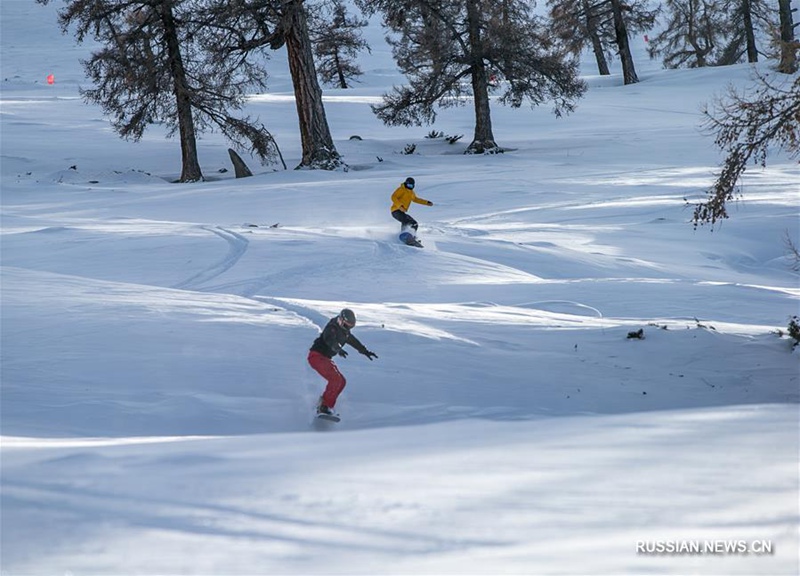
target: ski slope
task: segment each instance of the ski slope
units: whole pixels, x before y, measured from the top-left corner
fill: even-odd
[[[498,156],[464,157],[474,121],[469,107],[444,110],[433,128],[465,137],[455,145],[424,137],[431,128],[384,128],[368,107],[400,81],[378,27],[367,30],[373,52],[363,58],[364,81],[354,90],[326,90],[326,113],[349,172],[275,171],[245,157],[256,176],[234,180],[224,140],[210,133],[198,142],[206,182],[178,185],[180,148],[156,127],[138,144],[118,139],[100,110],[82,103],[77,88],[85,85],[79,61],[91,49],[58,34],[54,7],[11,0],[2,3],[0,111],[2,209],[0,314],[2,332],[0,562],[2,574],[798,574],[799,357],[784,334],[800,293],[784,238],[800,245],[797,162],[777,153],[745,175],[743,196],[720,227],[692,229],[684,199],[700,200],[721,157],[700,128],[700,108],[728,85],[748,86],[750,66],[664,72],[644,57],[643,39],[634,39],[640,83],[624,88],[619,73],[603,79],[584,65],[589,91],[574,114],[557,120],[546,109],[492,107],[496,138],[514,151]],[[325,322],[346,305],[359,316],[354,334],[380,357],[372,362],[356,353],[336,361],[349,382],[337,406],[341,424],[314,423],[311,412],[325,382],[306,364],[307,350]],[[247,108],[273,132],[290,167],[300,162],[300,146],[288,72],[279,53],[271,61],[270,93],[253,96]],[[434,206],[412,206],[425,249],[403,246],[389,211],[389,194],[409,175]],[[648,546],[683,545],[684,552],[648,553]],[[723,552],[685,552],[694,543]],[[644,340],[626,337],[642,328]]]

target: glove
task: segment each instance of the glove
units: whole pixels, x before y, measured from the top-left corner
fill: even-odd
[[[340,349],[338,353],[338,355],[344,358],[346,358],[348,354],[344,349]]]
[[[432,201],[428,201],[427,204],[429,206],[433,206],[433,205]]]
[[[377,354],[374,353],[374,352],[367,350],[365,354],[372,362],[373,358],[378,358]]]

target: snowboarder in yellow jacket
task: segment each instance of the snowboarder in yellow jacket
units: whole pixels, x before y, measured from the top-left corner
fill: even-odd
[[[429,206],[434,204],[430,201],[417,196],[414,191],[415,181],[413,177],[408,177],[393,193],[391,197],[392,202],[391,211],[392,217],[401,223],[401,230],[413,230],[414,237],[418,228],[418,224],[416,220],[407,213],[412,202]]]

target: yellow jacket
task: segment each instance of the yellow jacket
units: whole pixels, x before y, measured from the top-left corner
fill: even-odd
[[[431,202],[423,198],[417,196],[413,190],[408,188],[402,183],[393,193],[391,197],[392,203],[391,212],[398,210],[405,212],[407,212],[410,206],[411,202],[413,202],[425,205],[432,205]]]

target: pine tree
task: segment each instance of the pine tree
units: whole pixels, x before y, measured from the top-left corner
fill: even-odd
[[[278,41],[272,45],[277,47],[281,42],[286,45],[290,71],[293,82],[300,129],[302,149],[302,162],[297,168],[305,168],[334,170],[344,165],[335,147],[326,116],[314,61],[306,11],[303,0],[286,0],[281,7],[282,17],[278,32]]]
[[[534,106],[552,100],[557,115],[573,110],[575,101],[585,92],[585,86],[577,77],[577,62],[567,59],[565,52],[530,10],[529,3],[519,0],[356,0],[360,7],[369,14],[382,13],[384,25],[395,34],[388,38],[400,70],[407,76],[409,83],[384,96],[384,103],[372,107],[377,116],[388,125],[418,125],[434,123],[437,109],[463,105],[465,96],[471,95],[475,111],[475,131],[466,153],[490,153],[503,151],[495,141],[492,127],[489,93],[493,89],[490,77],[495,76],[500,102],[517,108],[527,101]]]
[[[666,0],[664,7],[667,15],[666,27],[660,34],[650,39],[649,55],[652,59],[663,55],[663,63],[666,68],[693,67],[705,67],[713,56],[714,50],[721,44],[727,29],[726,20],[721,4],[713,0]]]
[[[615,41],[622,66],[623,74],[623,81],[625,85],[636,83],[639,81],[635,69],[633,58],[630,50],[628,30],[626,21],[623,14],[626,9],[626,5],[619,0],[610,0],[614,25]]]
[[[139,140],[150,125],[160,121],[169,129],[168,135],[179,134],[182,156],[181,183],[203,180],[197,152],[196,138],[199,131],[219,129],[238,147],[243,147],[246,141],[264,162],[273,160],[278,153],[274,140],[266,129],[249,118],[232,117],[229,112],[240,109],[249,90],[264,85],[266,75],[259,67],[213,59],[203,47],[204,30],[212,25],[197,8],[196,3],[183,0],[69,0],[58,16],[63,32],[75,25],[78,42],[91,35],[103,46],[83,63],[88,76],[96,87],[80,91],[87,101],[99,105],[111,116],[114,129],[124,138]],[[36,0],[45,4],[50,0]]]
[[[604,2],[591,2],[587,0],[547,0],[550,8],[550,16],[555,34],[564,42],[566,49],[576,57],[580,57],[588,45],[590,45],[597,64],[599,75],[610,75],[607,54],[607,47],[603,41],[608,35],[606,31],[608,20],[605,16],[606,11]]]
[[[364,74],[354,59],[363,50],[369,51],[370,47],[361,35],[361,28],[367,27],[367,20],[354,17],[350,15],[341,0],[319,3],[310,12],[310,33],[313,40],[318,74],[324,83],[344,89],[349,87],[348,82]]]
[[[570,52],[579,57],[587,47],[591,46],[600,75],[609,75],[608,54],[617,53],[632,72],[627,75],[629,80],[636,77],[630,50],[627,44],[628,35],[651,30],[659,10],[650,10],[646,0],[636,0],[614,6],[610,0],[548,0],[554,33],[564,42]],[[622,34],[618,38],[615,14],[622,18]]]
[[[312,42],[308,19],[308,14],[304,0],[228,0],[225,4],[225,20],[237,22],[236,26],[229,26],[229,34],[237,36],[236,49],[242,62],[246,62],[252,52],[267,46],[274,50],[286,47],[290,74],[292,78],[302,147],[302,161],[296,168],[325,169],[333,170],[345,166],[335,147],[327,120],[313,55]]]
[[[771,0],[727,0],[722,6],[728,18],[728,27],[726,41],[714,65],[728,65],[746,61],[750,63],[757,63],[760,55],[765,51],[759,48],[756,38],[759,30],[767,33],[763,36],[769,36],[768,32],[777,27],[777,12]]]
[[[739,6],[738,15],[741,19],[741,23],[739,27],[742,31],[745,38],[747,57],[748,62],[753,63],[758,62],[758,53],[756,45],[753,18],[753,2],[750,0],[738,0]]]
[[[662,57],[665,67],[670,68],[730,65],[744,61],[756,63],[760,52],[756,42],[756,32],[758,28],[769,30],[775,26],[776,12],[772,4],[764,0],[666,0],[664,8],[667,18],[664,31],[651,40],[650,53],[651,58]]]

